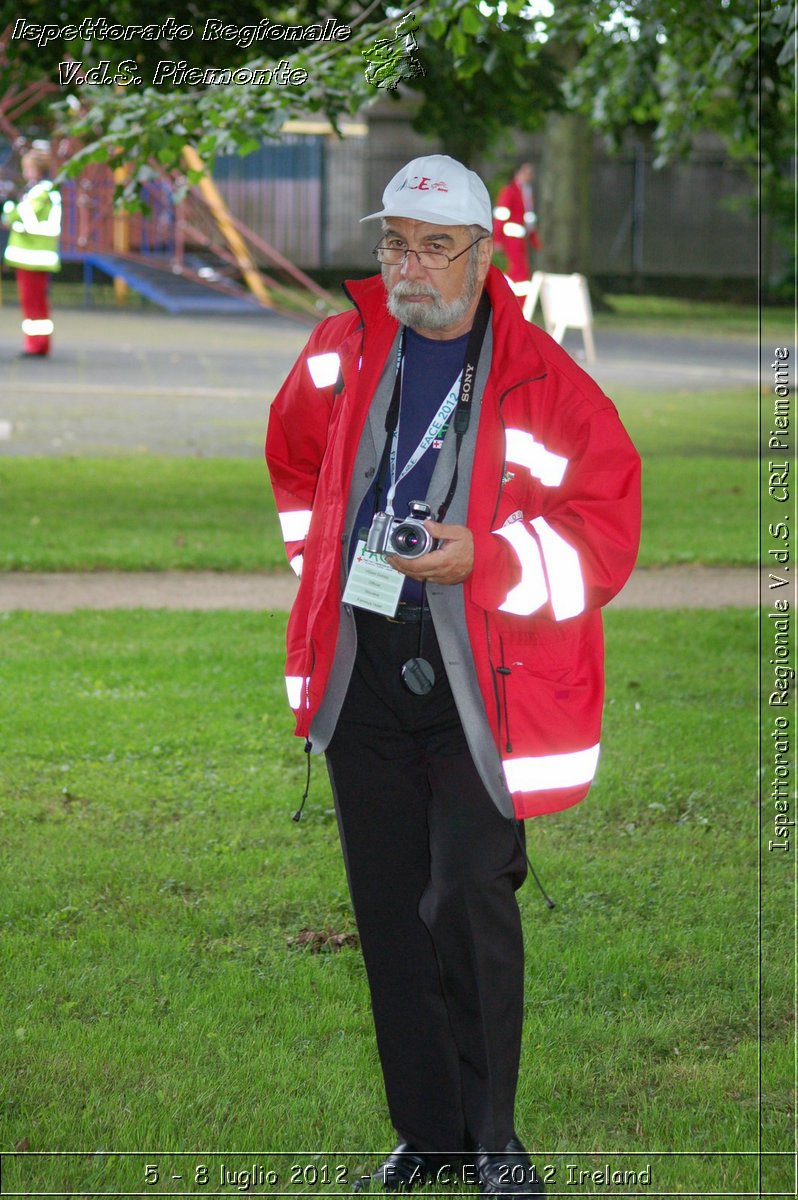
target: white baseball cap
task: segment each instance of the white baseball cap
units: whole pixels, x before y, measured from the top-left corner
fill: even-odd
[[[487,188],[479,176],[449,156],[437,154],[416,158],[400,169],[387,185],[383,194],[383,210],[365,216],[362,221],[385,217],[401,217],[441,225],[466,225],[477,224],[489,231],[492,227],[492,206]]]

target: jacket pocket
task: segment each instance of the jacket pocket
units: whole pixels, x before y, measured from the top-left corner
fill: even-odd
[[[501,642],[504,665],[511,669],[519,668],[544,676],[577,671],[580,661],[587,658],[583,625],[579,619],[560,622],[543,618],[532,619],[497,612],[494,616],[496,632]]]

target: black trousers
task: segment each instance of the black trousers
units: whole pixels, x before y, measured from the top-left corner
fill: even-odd
[[[474,768],[430,620],[425,622],[422,650],[437,674],[435,686],[425,698],[409,693],[400,680],[401,663],[418,653],[419,626],[393,623],[378,615],[357,611],[358,651],[350,687],[327,755],[348,878],[369,983],[378,1044],[391,1120],[402,1138],[421,1150],[451,1151],[480,1145],[488,1149],[502,1149],[512,1136],[523,1014],[523,940],[515,892],[526,876],[521,825],[500,815]]]

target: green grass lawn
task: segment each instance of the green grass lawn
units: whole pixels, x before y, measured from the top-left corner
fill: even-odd
[[[718,338],[757,338],[760,330],[764,340],[790,344],[793,336],[792,314],[789,305],[760,308],[753,304],[735,304],[719,301],[707,301],[665,296],[625,294],[609,294],[604,297],[612,311],[596,313],[596,329],[637,331],[668,336],[688,336]]]
[[[305,761],[284,700],[281,677],[284,617],[273,614],[135,612],[54,616],[15,614],[1,618],[0,700],[4,753],[0,767],[0,857],[7,882],[2,911],[4,1002],[0,1018],[3,1058],[0,1150],[81,1151],[68,1157],[3,1157],[3,1192],[182,1191],[198,1164],[249,1163],[269,1152],[353,1151],[350,1157],[273,1159],[285,1173],[292,1163],[346,1164],[350,1179],[393,1142],[384,1107],[362,963],[356,947],[314,954],[291,941],[302,931],[354,934],[326,772],[317,759],[302,824],[290,820],[303,790]],[[604,751],[596,785],[583,806],[527,824],[530,854],[558,906],[548,912],[531,882],[520,893],[528,954],[524,1064],[518,1102],[518,1131],[564,1183],[567,1163],[597,1169],[587,1152],[646,1152],[655,1172],[647,1194],[756,1191],[754,1158],[703,1153],[756,1150],[759,1113],[755,619],[751,613],[608,613],[608,675]],[[778,921],[788,902],[784,863],[767,861],[763,881],[765,938],[762,1045],[765,1150],[789,1146],[789,969],[777,970]],[[788,1166],[768,1159],[768,1187],[787,1187]],[[161,1170],[159,1185],[144,1186],[144,1167],[154,1158]],[[148,1152],[138,1158],[105,1157],[111,1150]],[[300,1181],[292,1190],[341,1191]]]
[[[265,463],[258,459],[212,459],[166,458],[144,454],[110,459],[26,458],[0,460],[0,502],[4,515],[4,534],[0,568],[16,570],[183,569],[250,570],[288,568]]]
[[[284,552],[265,465],[259,460],[170,459],[144,454],[119,458],[0,458],[0,507],[3,517],[0,570],[189,569],[268,570],[285,568]],[[756,401],[742,388],[728,392],[643,394],[629,391],[616,396],[621,415],[644,459],[644,525],[640,561],[643,565],[686,562],[737,564],[756,562]]]
[[[757,435],[758,416],[755,397],[747,388],[721,392],[676,392],[656,395],[622,391],[613,396],[626,427],[641,454],[643,465],[643,524],[639,562],[643,565],[679,563],[752,564],[756,562],[756,501],[759,469]]]

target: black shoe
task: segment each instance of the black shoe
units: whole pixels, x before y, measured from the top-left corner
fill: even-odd
[[[430,1162],[405,1141],[397,1146],[383,1163],[371,1174],[355,1181],[353,1188],[354,1192],[370,1191],[372,1182],[377,1190],[389,1192],[398,1191],[410,1191],[424,1184],[430,1176],[431,1172]]]
[[[483,1196],[513,1196],[520,1197],[545,1195],[545,1189],[525,1149],[517,1138],[513,1137],[504,1149],[499,1151],[487,1151],[481,1148],[477,1151],[476,1161],[480,1190]]]

